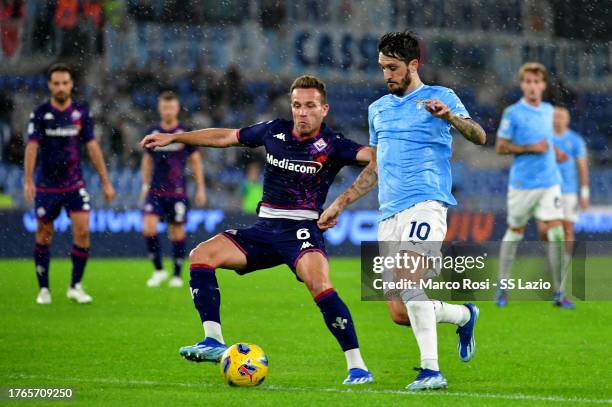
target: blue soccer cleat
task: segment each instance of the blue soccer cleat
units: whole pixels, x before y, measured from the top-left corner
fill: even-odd
[[[476,350],[476,344],[474,331],[479,315],[479,309],[475,304],[468,303],[464,304],[470,310],[470,319],[466,324],[456,330],[459,337],[458,340],[458,350],[459,356],[462,361],[467,362],[471,360]]]
[[[407,386],[406,389],[411,391],[428,390],[433,390],[444,389],[448,387],[447,381],[440,371],[433,370],[420,368],[413,369],[419,372],[419,373],[414,381]]]
[[[187,360],[197,362],[213,362],[217,363],[227,348],[226,345],[212,338],[205,338],[204,340],[194,345],[190,346],[181,347],[179,351],[180,355]]]
[[[566,296],[562,293],[555,293],[553,297],[553,305],[564,309],[575,309],[576,307],[575,303],[574,303]]]
[[[348,385],[356,385],[361,384],[370,383],[374,381],[373,376],[369,371],[359,368],[350,368],[348,376],[343,382],[343,384]]]
[[[495,300],[496,301],[496,305],[499,307],[504,307],[507,305],[508,301],[508,295],[506,290],[497,289]]]

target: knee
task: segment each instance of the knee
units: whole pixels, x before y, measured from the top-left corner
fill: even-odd
[[[211,267],[215,268],[219,266],[219,257],[212,251],[208,249],[205,243],[200,243],[197,247],[190,251],[189,256],[189,260],[191,264],[205,264]]]
[[[408,326],[410,325],[410,321],[406,311],[403,312],[398,309],[394,308],[390,310],[390,316],[392,320],[395,324],[404,326]]]
[[[53,230],[52,223],[40,223],[37,229],[36,238],[37,242],[43,244],[47,245],[51,243],[53,236]]]
[[[328,289],[333,288],[331,282],[327,276],[322,273],[318,271],[311,270],[304,273],[302,273],[302,278],[313,298]]]

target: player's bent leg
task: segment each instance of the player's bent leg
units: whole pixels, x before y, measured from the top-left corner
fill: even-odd
[[[67,292],[67,297],[72,300],[80,304],[87,304],[92,302],[93,298],[88,294],[84,290],[81,283],[83,277],[89,254],[90,239],[89,230],[89,211],[71,211],[70,215],[72,223],[73,245],[71,252],[72,266],[72,276],[70,286]]]
[[[154,270],[151,276],[146,283],[149,288],[159,287],[168,277],[168,272],[163,269],[163,263],[161,247],[157,231],[158,224],[160,219],[158,214],[154,213],[145,213],[143,217],[143,234],[149,255],[154,267]]]
[[[502,285],[501,283],[509,279],[511,275],[512,267],[516,254],[519,242],[523,240],[524,234],[524,226],[518,227],[513,227],[509,225],[505,233],[500,246],[500,254],[499,277],[498,285]],[[498,287],[496,294],[496,302],[497,306],[502,307],[506,306],[508,301],[507,290]]]
[[[300,257],[296,265],[296,272],[298,276],[307,286],[322,314],[326,325],[338,342],[345,356],[349,373],[343,384],[365,384],[373,381],[373,376],[368,370],[361,356],[357,337],[352,317],[348,308],[333,288],[329,275],[329,265],[325,256],[316,250],[305,254]]]
[[[173,265],[174,268],[173,272],[173,276],[169,282],[169,287],[179,288],[183,286],[183,281],[181,276],[184,259],[186,255],[185,236],[186,238],[184,223],[180,223],[172,222],[169,227],[169,237],[172,243]]]
[[[38,219],[35,239],[34,256],[37,280],[39,285],[39,292],[35,301],[39,304],[51,304],[52,300],[51,293],[49,289],[49,275],[50,253],[50,246],[53,235],[53,222],[42,219]]]
[[[247,261],[245,254],[233,243],[227,238],[222,235],[218,235],[199,245],[190,253],[190,288],[194,305],[199,314],[205,333],[205,339],[194,345],[180,348],[179,354],[188,360],[198,362],[208,361],[217,363],[227,348],[222,334],[220,316],[220,291],[216,276],[216,268],[221,267],[231,269],[241,269],[246,267]]]

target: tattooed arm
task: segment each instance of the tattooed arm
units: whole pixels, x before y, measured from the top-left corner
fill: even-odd
[[[459,116],[452,114],[448,121],[458,131],[464,136],[464,138],[473,143],[479,145],[484,145],[486,141],[486,134],[483,128],[477,123],[473,120],[468,118],[462,118]]]
[[[473,120],[469,118],[463,118],[453,113],[447,105],[438,99],[428,99],[423,101],[427,110],[434,116],[447,121],[454,127],[469,141],[475,144],[482,145],[486,143],[486,134],[483,128]]]
[[[376,149],[368,147],[359,151],[357,155],[357,160],[361,162],[368,162],[368,164],[349,188],[337,197],[334,201],[321,215],[318,222],[319,229],[326,230],[333,227],[337,224],[337,220],[344,208],[368,193],[377,186],[378,181],[376,157]]]

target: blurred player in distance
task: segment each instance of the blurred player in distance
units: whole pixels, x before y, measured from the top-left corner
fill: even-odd
[[[450,88],[423,84],[419,76],[420,56],[419,41],[413,33],[406,31],[385,34],[379,41],[379,64],[390,93],[372,103],[368,110],[370,145],[376,148],[376,159],[365,168],[351,187],[337,198],[318,220],[321,228],[333,227],[343,209],[375,187],[378,179],[380,212],[378,238],[379,242],[398,242],[400,249],[414,256],[440,256],[440,248],[447,231],[446,219],[447,207],[457,203],[451,193],[452,178],[449,160],[451,153],[452,138],[450,130],[452,126],[464,137],[475,144],[483,145],[487,137],[481,126],[471,119],[462,102]],[[457,325],[459,357],[466,362],[473,357],[475,350],[474,328],[480,311],[474,304],[459,305],[430,300],[422,289],[406,289],[398,296],[390,297],[387,304],[392,320],[398,324],[411,326],[420,350],[421,363],[416,379],[406,387],[410,390],[439,389],[447,387],[447,381],[440,371],[438,360],[436,322],[445,322]],[[411,270],[418,281],[435,277],[440,270]]]
[[[329,274],[329,266],[322,232],[317,226],[317,220],[333,180],[342,167],[348,165],[366,165],[372,158],[372,150],[356,143],[333,131],[323,121],[328,112],[325,84],[314,76],[301,76],[292,83],[290,94],[293,120],[276,119],[239,129],[206,129],[164,137],[158,134],[148,135],[141,143],[146,148],[161,147],[173,142],[212,147],[246,146],[252,148],[264,146],[266,151],[266,163],[264,169],[264,189],[258,212],[259,220],[251,227],[227,230],[200,244],[190,253],[191,291],[194,303],[203,324],[205,333],[204,340],[194,345],[181,348],[179,352],[186,359],[196,361],[218,361],[226,348],[220,325],[220,293],[215,270],[220,267],[243,274],[285,263],[306,286],[323,316],[324,322],[339,344],[345,356],[349,373],[343,384],[362,384],[374,380],[362,359],[352,317],[348,308],[334,289]]]
[[[107,203],[114,199],[115,192],[108,176],[102,152],[95,138],[93,121],[86,106],[72,100],[73,80],[72,73],[68,66],[58,63],[50,67],[47,74],[50,93],[50,100],[36,108],[30,117],[28,128],[28,143],[25,150],[24,167],[24,197],[27,204],[33,201],[37,219],[34,255],[37,276],[40,290],[36,300],[37,304],[50,304],[52,300],[49,285],[50,247],[54,231],[53,222],[60,214],[63,207],[71,218],[73,239],[71,255],[73,265],[71,282],[66,295],[78,303],[89,303],[93,298],[85,292],[81,283],[88,258],[90,244],[89,225],[90,198],[87,191],[81,170],[80,147],[85,145],[90,159],[100,176],[104,197]]]
[[[141,194],[141,202],[143,202],[143,233],[149,254],[155,270],[147,282],[147,287],[159,287],[168,277],[168,273],[163,267],[162,250],[157,231],[160,218],[168,222],[168,233],[172,245],[173,263],[173,276],[169,282],[169,287],[183,287],[183,281],[181,277],[182,265],[186,254],[185,237],[185,224],[188,215],[189,201],[187,196],[186,165],[189,162],[196,186],[195,199],[196,206],[201,207],[206,204],[205,186],[201,155],[193,146],[180,143],[173,143],[166,146],[146,150],[142,157],[141,168],[143,183]],[[147,130],[146,134],[156,133],[162,136],[190,130],[179,122],[180,102],[175,93],[167,91],[160,94],[158,101],[158,110],[160,122]]]
[[[579,209],[588,209],[590,196],[588,164],[586,145],[581,135],[569,128],[570,120],[570,114],[566,107],[556,106],[553,113],[554,145],[558,150],[557,161],[561,174],[561,201],[563,212],[563,225],[565,240],[564,276],[567,276],[575,241],[574,225],[578,217]],[[566,298],[562,298],[561,302],[554,302],[558,306],[571,307],[572,303]],[[541,232],[542,238],[545,238],[545,227],[538,221],[538,228]],[[563,287],[564,280],[560,286]]]
[[[501,243],[499,277],[500,281],[509,279],[519,242],[523,239],[525,225],[532,216],[540,222],[541,232],[548,242],[547,253],[555,292],[553,299],[554,304],[568,309],[574,306],[565,295],[562,287],[564,266],[564,239],[561,177],[557,161],[568,158],[554,147],[553,114],[553,106],[542,100],[547,83],[547,70],[541,63],[528,62],[519,69],[519,81],[523,96],[520,100],[504,110],[497,134],[496,151],[502,155],[515,155],[510,172],[507,200],[507,229]],[[496,297],[497,306],[507,306],[507,290],[498,289]]]

